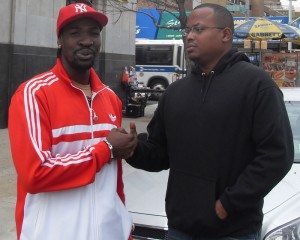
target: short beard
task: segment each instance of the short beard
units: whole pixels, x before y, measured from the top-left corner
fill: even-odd
[[[195,73],[200,71],[200,66],[199,62],[198,62],[194,60],[190,60],[191,68],[191,72],[195,72]]]
[[[95,59],[90,62],[85,64],[83,64],[77,63],[79,62],[75,60],[75,61],[71,63],[72,68],[76,69],[78,71],[83,71],[81,72],[88,70],[94,66]]]

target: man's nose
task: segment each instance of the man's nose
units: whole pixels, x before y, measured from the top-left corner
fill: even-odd
[[[94,44],[92,43],[94,43],[92,38],[86,35],[84,37],[83,35],[80,41],[80,44],[86,46],[90,46]]]
[[[194,39],[194,35],[192,31],[190,32],[186,35],[186,40],[188,41]]]

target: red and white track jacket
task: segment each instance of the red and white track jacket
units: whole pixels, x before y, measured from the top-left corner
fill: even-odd
[[[128,239],[131,230],[132,220],[124,205],[124,199],[121,161],[110,161],[110,151],[103,141],[113,127],[120,127],[122,115],[121,102],[114,92],[102,83],[93,69],[91,69],[90,78],[93,94],[90,107],[83,92],[74,86],[63,68],[59,58],[56,65],[49,71],[39,75],[20,85],[12,99],[9,111],[9,134],[13,160],[18,174],[17,185],[16,222],[18,239],[25,240],[117,240]]]

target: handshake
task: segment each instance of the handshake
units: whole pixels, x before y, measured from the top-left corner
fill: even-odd
[[[113,149],[112,148],[113,155],[115,159],[126,159],[131,157],[134,153],[136,147],[138,143],[138,140],[135,123],[131,122],[130,125],[130,130],[129,134],[124,128],[116,128],[112,129],[106,138],[108,142],[112,145]]]

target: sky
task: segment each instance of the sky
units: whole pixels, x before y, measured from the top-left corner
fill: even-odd
[[[293,0],[292,3],[293,6],[297,12],[300,12],[300,0],[296,0],[296,1]],[[287,7],[288,10],[289,5],[289,1],[287,0],[281,0],[281,3],[283,7]]]

